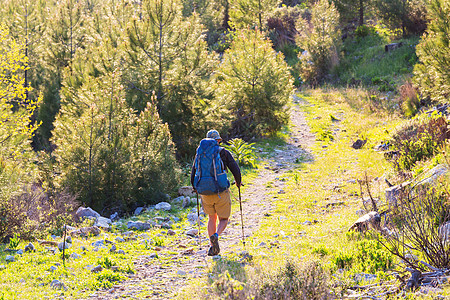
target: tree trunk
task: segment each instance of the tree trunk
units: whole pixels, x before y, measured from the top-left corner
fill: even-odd
[[[222,25],[222,27],[226,30],[230,29],[229,20],[229,1],[227,0],[225,0],[224,11]]]
[[[359,0],[359,24],[357,25],[362,26],[364,23],[364,0]]]

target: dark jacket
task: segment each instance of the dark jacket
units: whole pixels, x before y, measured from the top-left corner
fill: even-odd
[[[223,162],[225,167],[225,171],[230,170],[234,177],[236,184],[239,185],[241,184],[241,174],[240,169],[238,165],[229,151],[224,148],[223,147],[219,154]],[[196,170],[195,167],[195,161],[194,163],[191,172],[191,185],[194,186],[194,179]]]

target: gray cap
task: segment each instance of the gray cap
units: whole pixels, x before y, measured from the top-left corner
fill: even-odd
[[[217,140],[221,140],[222,138],[220,136],[218,131],[216,130],[211,130],[207,132],[206,138],[209,138]]]

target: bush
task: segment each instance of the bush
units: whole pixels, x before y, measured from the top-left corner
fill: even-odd
[[[321,0],[316,3],[312,10],[312,15],[310,20],[300,18],[298,22],[297,27],[299,34],[297,38],[297,42],[301,48],[305,50],[300,56],[300,73],[302,80],[311,84],[318,84],[335,64],[337,66],[340,43],[339,15],[333,3],[329,4],[327,0]]]
[[[407,82],[401,86],[400,89],[400,99],[405,116],[410,117],[414,116],[418,111],[420,107],[420,100],[418,96],[417,89],[410,83],[412,82]]]
[[[224,53],[223,61],[218,70],[216,77],[217,83],[216,96],[219,101],[218,109],[227,109],[232,119],[230,135],[235,137],[248,138],[265,134],[270,134],[275,132],[288,122],[289,118],[288,110],[286,106],[293,91],[292,78],[282,54],[274,51],[270,42],[259,30],[243,30],[237,32],[231,48]]]
[[[47,236],[49,233],[54,234],[61,234],[64,224],[72,224],[74,221],[74,216],[75,210],[79,207],[79,203],[75,199],[76,197],[66,192],[62,192],[54,195],[49,195],[40,187],[36,185],[32,185],[25,190],[5,201],[0,202],[0,237],[12,236],[17,234],[23,239],[28,239]]]
[[[439,147],[450,137],[449,132],[447,128],[448,124],[444,117],[437,115],[428,116],[424,115],[403,124],[394,131],[390,138],[390,143],[392,151],[396,154],[391,159],[397,170],[410,170],[415,164],[417,162],[431,157],[439,151]]]
[[[365,25],[361,25],[357,27],[355,31],[355,36],[358,38],[362,38],[370,35],[374,35],[376,34],[376,30],[374,27]]]
[[[254,152],[254,146],[253,148],[254,143],[249,144],[241,139],[237,138],[231,140],[227,142],[229,144],[224,146],[227,149],[232,153],[234,157],[240,165],[244,166],[248,166],[255,167],[256,165],[256,156]]]
[[[394,255],[402,259],[406,265],[415,269],[424,271],[428,268],[422,264],[417,258],[423,258],[432,266],[438,268],[447,268],[450,263],[450,254],[448,240],[448,232],[440,232],[440,226],[449,220],[449,201],[448,184],[431,186],[422,184],[414,186],[400,195],[396,206],[389,217],[389,221],[386,225],[388,229],[387,234],[383,235],[375,234],[382,245]]]
[[[328,275],[317,261],[308,262],[307,264],[300,266],[289,260],[275,275],[264,279],[258,290],[258,294],[253,299],[331,299],[328,283]]]
[[[375,273],[379,271],[385,271],[393,267],[393,257],[390,252],[386,251],[382,244],[375,240],[367,240],[356,241],[356,245],[352,250],[340,251],[335,255],[334,264],[338,269],[343,269],[352,270],[353,273],[362,272]]]

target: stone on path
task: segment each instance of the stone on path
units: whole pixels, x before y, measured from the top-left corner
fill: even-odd
[[[156,210],[161,210],[170,211],[171,209],[171,205],[169,203],[165,202],[161,202],[155,205],[155,207]]]
[[[14,262],[15,261],[15,257],[11,255],[7,255],[5,258],[5,261],[8,262]]]
[[[134,215],[137,216],[141,214],[144,210],[144,207],[137,207],[134,212]]]
[[[127,228],[130,229],[143,230],[147,230],[151,228],[151,224],[145,222],[137,221],[129,221],[127,224]]]
[[[192,186],[184,186],[179,188],[178,193],[180,196],[195,197],[196,197],[196,194],[193,189]]]
[[[94,226],[108,230],[109,230],[111,226],[109,225],[112,223],[111,219],[99,216],[96,220]]]
[[[63,251],[63,247],[65,249],[67,249],[71,248],[72,244],[65,242],[61,242],[59,243],[58,244],[58,249],[61,251]]]
[[[188,235],[194,237],[198,235],[198,229],[190,229],[185,232],[187,236]]]
[[[67,288],[64,283],[61,282],[61,281],[54,279],[56,280],[54,280],[50,283],[50,287],[54,288],[52,289],[67,290]]]

